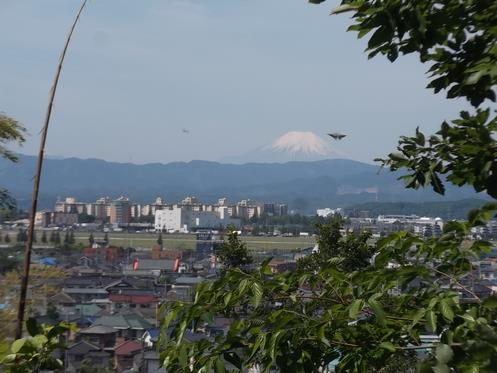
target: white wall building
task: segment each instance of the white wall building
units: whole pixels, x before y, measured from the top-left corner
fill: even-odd
[[[324,217],[324,218],[335,215],[343,215],[343,209],[341,208],[331,209],[333,208],[324,208],[322,209],[317,209],[316,211],[316,215],[320,217]]]
[[[210,211],[196,211],[183,207],[174,206],[174,207],[156,211],[155,214],[155,229],[158,231],[181,232],[187,232],[194,228],[210,228],[214,229],[223,228],[230,224],[240,227],[240,220],[229,217],[224,210],[220,212]]]

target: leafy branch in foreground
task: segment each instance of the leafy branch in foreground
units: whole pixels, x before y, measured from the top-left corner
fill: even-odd
[[[165,310],[161,357],[166,368],[181,372],[241,370],[247,367],[258,367],[266,371],[274,368],[286,372],[322,372],[335,363],[337,372],[385,372],[388,364],[412,356],[412,351],[424,351],[428,356],[417,366],[420,372],[493,372],[497,363],[497,299],[495,295],[484,299],[468,285],[473,274],[473,262],[492,247],[486,241],[474,241],[469,247],[464,241],[471,228],[484,224],[495,215],[497,204],[491,203],[480,209],[471,212],[467,222],[448,222],[441,237],[424,240],[402,231],[379,241],[373,251],[373,264],[345,269],[340,238],[331,246],[334,257],[311,264],[312,269],[272,276],[266,262],[259,271],[249,273],[231,269],[218,281],[200,286],[193,304],[175,303]],[[479,108],[486,100],[494,101],[497,81],[497,30],[496,26],[497,2],[490,0],[406,0],[344,0],[332,13],[350,12],[353,20],[349,30],[357,32],[360,38],[370,34],[367,46],[368,56],[385,55],[392,63],[401,54],[417,53],[421,62],[429,65],[430,80],[428,86],[436,93],[445,90],[448,98],[465,98],[474,108],[473,112],[462,112],[459,119],[442,123],[440,130],[429,138],[418,130],[414,137],[402,137],[397,151],[379,162],[393,170],[407,169],[409,173],[401,177],[411,189],[430,185],[438,193],[444,193],[444,181],[460,186],[468,185],[495,198],[497,169],[496,120],[490,108]],[[183,339],[186,329],[196,330],[217,315],[222,315],[233,320],[228,333],[193,343]],[[431,334],[435,342],[424,341],[424,334]],[[310,3],[321,3],[325,0],[311,0]]]
[[[471,274],[471,261],[482,253],[491,250],[488,242],[476,241],[469,247],[464,247],[463,242],[471,227],[483,224],[497,210],[497,204],[489,204],[483,209],[473,212],[469,222],[454,222],[447,225],[442,237],[424,240],[404,232],[395,234],[378,242],[374,262],[371,266],[355,271],[348,271],[332,258],[316,272],[296,272],[273,275],[266,262],[258,271],[247,273],[237,269],[227,271],[222,279],[208,284],[202,284],[196,293],[193,304],[176,303],[164,310],[163,330],[172,330],[170,335],[164,334],[161,343],[161,357],[167,370],[180,372],[225,371],[257,366],[266,371],[274,367],[283,372],[314,372],[329,367],[335,360],[338,372],[357,372],[380,371],[388,362],[400,356],[402,360],[411,350],[427,350],[432,351],[421,365],[421,371],[448,372],[450,367],[460,370],[477,369],[472,371],[490,372],[497,363],[497,337],[495,321],[497,317],[497,296],[482,300],[458,281]],[[233,319],[228,333],[193,343],[183,339],[187,330],[198,330],[218,315]],[[439,341],[427,343],[422,337],[428,332],[440,337]],[[459,301],[463,293],[470,299],[468,303]]]
[[[46,371],[58,371],[63,369],[63,362],[53,354],[59,349],[63,349],[65,345],[62,338],[64,334],[75,330],[75,325],[62,322],[54,326],[38,325],[35,319],[31,318],[26,321],[26,327],[30,337],[18,339],[13,342],[7,355],[2,358],[0,365],[2,372],[9,373],[22,373]]]
[[[2,113],[0,113],[0,156],[14,162],[18,160],[17,156],[5,146],[6,143],[11,142],[22,144],[25,140],[24,134],[26,130],[18,121],[9,117]]]
[[[19,122],[9,117],[2,113],[0,113],[0,156],[10,161],[15,162],[18,160],[17,156],[4,145],[11,142],[21,145],[25,140],[25,128],[19,124]],[[3,189],[0,189],[0,209],[6,208],[10,209],[15,207],[15,200],[9,195],[7,190]]]

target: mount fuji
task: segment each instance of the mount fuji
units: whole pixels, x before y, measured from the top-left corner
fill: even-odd
[[[224,158],[222,162],[237,163],[257,162],[260,163],[283,163],[291,161],[316,161],[334,158],[347,158],[344,154],[331,147],[331,145],[320,137],[312,132],[290,131],[277,138],[269,144],[260,147],[239,156]]]

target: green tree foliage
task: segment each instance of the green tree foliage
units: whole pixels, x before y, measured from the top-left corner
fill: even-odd
[[[87,214],[88,213],[84,212],[80,214],[78,214],[78,223],[93,223],[95,220],[95,216]]]
[[[2,113],[0,113],[0,156],[14,162],[18,160],[16,155],[6,147],[6,143],[12,143],[22,144],[25,140],[24,136],[25,132],[25,128],[21,126],[18,122]],[[15,201],[10,196],[6,190],[0,188],[0,208],[5,208],[12,209],[15,205]]]
[[[265,371],[276,368],[282,372],[323,372],[334,360],[337,372],[373,372],[410,370],[400,364],[414,351],[429,351],[418,365],[419,372],[494,372],[497,365],[497,299],[495,295],[485,298],[466,285],[468,277],[472,276],[473,261],[491,249],[490,243],[480,240],[467,244],[465,240],[472,228],[484,225],[497,213],[497,202],[492,202],[470,212],[467,221],[446,223],[441,237],[423,239],[402,231],[377,241],[371,265],[362,267],[358,262],[345,269],[342,259],[325,261],[313,270],[273,275],[266,262],[255,272],[244,272],[236,268],[228,271],[218,281],[200,285],[191,304],[178,302],[165,308],[164,329],[172,326],[172,332],[161,339],[161,357],[166,369],[177,372],[210,371],[225,372],[228,362],[238,370],[256,366]],[[410,172],[402,177],[409,188],[429,186],[443,194],[446,181],[459,186],[468,185],[497,199],[497,151],[495,136],[497,121],[489,108],[481,108],[484,102],[495,101],[495,86],[497,82],[497,2],[490,0],[429,0],[425,1],[379,0],[345,0],[332,13],[350,12],[353,23],[348,30],[357,32],[359,37],[369,36],[367,51],[370,58],[382,54],[394,62],[400,54],[418,53],[421,61],[429,65],[430,81],[428,87],[437,92],[445,89],[448,98],[464,98],[475,108],[461,113],[459,118],[443,123],[436,134],[428,137],[417,130],[414,137],[401,137],[397,151],[380,162],[393,170],[406,169]],[[186,341],[183,336],[187,329],[199,329],[217,314],[234,319],[228,332],[212,340]],[[332,243],[341,241],[331,227],[329,232],[321,232]],[[421,336],[431,333],[440,340],[425,342]],[[366,238],[364,249],[369,252]],[[321,4],[325,0],[310,0]]]
[[[491,107],[481,107],[489,101],[496,102],[495,87],[497,83],[497,32],[495,26],[495,15],[497,11],[497,2],[490,0],[461,1],[457,0],[437,1],[431,0],[422,2],[393,0],[377,1],[346,1],[334,12],[351,11],[354,23],[349,29],[357,32],[360,38],[371,32],[367,49],[370,57],[380,54],[385,55],[392,61],[396,60],[399,54],[417,53],[421,61],[430,65],[428,72],[431,80],[428,85],[436,93],[446,90],[448,98],[464,98],[474,107],[471,111],[462,111],[457,119],[443,122],[438,132],[428,137],[417,129],[415,135],[401,137],[397,151],[380,161],[392,170],[406,169],[411,171],[402,177],[408,188],[417,188],[430,185],[437,193],[444,194],[444,179],[458,186],[469,185],[479,192],[483,191],[497,199],[497,144],[495,138],[497,127],[497,118]],[[323,0],[313,0],[314,4]]]
[[[2,250],[0,253],[0,274],[14,270],[18,266],[19,262],[18,258],[6,250]]]
[[[43,243],[47,243],[47,238],[46,231],[43,231],[42,233],[41,242]]]
[[[56,232],[52,230],[50,234],[49,240],[51,243],[55,243],[55,240]]]
[[[299,260],[298,265],[299,270],[304,271],[314,271],[326,266],[329,261],[333,259],[336,263],[340,263],[341,268],[352,271],[364,268],[370,265],[371,258],[374,253],[375,248],[367,243],[371,236],[370,232],[362,232],[357,236],[351,233],[346,233],[344,237],[341,232],[343,220],[340,216],[332,219],[327,223],[318,223],[317,226],[318,235],[317,244],[318,251]]]
[[[25,230],[21,228],[20,228],[17,234],[16,238],[17,242],[26,242],[27,240],[27,234]]]
[[[63,323],[53,326],[38,325],[34,319],[30,318],[26,323],[26,328],[29,333],[31,338],[22,338],[13,342],[7,355],[2,358],[0,365],[2,372],[9,373],[22,373],[46,371],[58,371],[63,369],[63,361],[53,356],[53,353],[58,349],[64,348],[63,335],[68,332],[76,329],[72,324]]]
[[[248,251],[246,244],[239,239],[238,234],[234,227],[230,225],[226,230],[227,241],[223,241],[216,253],[216,254],[220,261],[226,269],[233,268],[239,268],[250,264],[253,260]]]
[[[338,359],[337,372],[356,372],[379,371],[397,356],[413,349],[434,349],[422,366],[422,371],[447,371],[449,366],[459,369],[474,367],[490,373],[497,362],[497,343],[494,320],[497,316],[497,297],[483,299],[459,282],[471,269],[471,260],[492,247],[485,241],[476,241],[469,247],[464,248],[463,242],[471,227],[480,225],[497,210],[497,204],[489,204],[485,209],[473,212],[469,222],[455,222],[448,224],[442,237],[425,240],[402,231],[378,242],[374,262],[371,266],[352,271],[344,269],[339,261],[330,261],[315,272],[291,272],[273,276],[267,264],[255,272],[248,273],[235,269],[226,272],[223,278],[215,282],[200,285],[193,304],[177,303],[168,308],[163,328],[168,327],[174,320],[171,338],[162,340],[163,357],[167,369],[182,372],[200,370],[202,366],[212,367],[230,362],[239,369],[257,365],[268,371],[275,364],[281,372],[316,372]],[[186,342],[182,337],[187,327],[200,327],[218,314],[233,318],[229,332],[213,341],[205,339],[195,343]],[[424,345],[421,336],[430,332],[441,337],[441,343]],[[471,303],[459,302],[459,293],[465,293],[472,299]],[[190,370],[191,361],[195,362]]]
[[[54,231],[54,242],[56,246],[60,246],[61,242],[61,239],[60,234],[57,230],[55,233]]]

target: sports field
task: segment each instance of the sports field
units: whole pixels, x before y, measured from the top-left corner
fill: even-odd
[[[309,247],[315,245],[315,239],[312,237],[274,237],[252,236],[241,236],[241,238],[247,245],[250,250],[259,251],[286,250],[286,251]],[[108,237],[111,245],[124,247],[145,248],[150,248],[157,244],[158,233],[138,233],[116,232],[109,232]],[[170,249],[187,250],[194,249],[197,241],[195,234],[162,234],[163,248]],[[89,244],[89,232],[74,232],[76,243]],[[7,232],[11,238],[11,243],[15,243],[16,239],[17,231],[11,230],[10,231],[2,230],[0,233],[3,237]],[[93,236],[95,240],[104,239],[104,233],[100,232],[94,232]],[[40,239],[42,235],[41,231],[36,232],[38,246],[41,245]],[[63,240],[65,232],[59,232],[62,240]],[[0,245],[6,244],[2,241]],[[49,236],[50,232],[45,232]],[[214,237],[215,240],[220,237]]]
[[[248,236],[241,236],[241,238],[247,245],[250,250],[295,250],[299,248],[305,248],[314,245],[315,241],[314,237],[270,237]],[[158,235],[151,233],[133,233],[111,232],[107,234],[111,245],[127,247],[128,246],[140,248],[149,248],[157,244]],[[190,249],[194,249],[197,241],[195,234],[162,234],[163,246],[167,249],[178,249],[183,250]],[[76,232],[75,237],[77,242],[88,243],[88,233]],[[94,233],[94,239],[103,239],[104,233]]]

